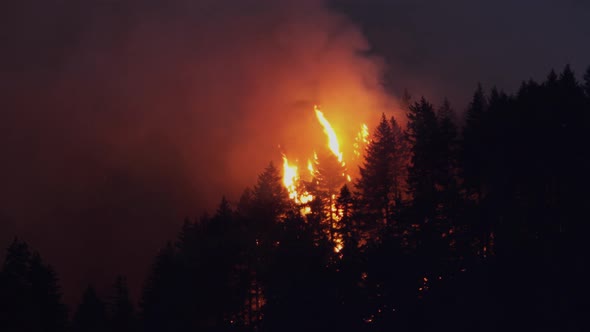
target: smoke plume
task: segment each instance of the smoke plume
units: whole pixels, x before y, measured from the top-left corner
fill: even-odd
[[[2,126],[0,144],[3,157],[0,167],[0,246],[5,247],[15,234],[29,241],[60,272],[69,302],[76,298],[86,283],[110,284],[116,273],[127,274],[136,294],[151,259],[165,240],[173,238],[185,216],[197,216],[205,209],[212,209],[224,193],[234,200],[245,187],[254,183],[257,175],[269,161],[280,162],[281,150],[302,158],[325,141],[312,109],[318,103],[345,141],[353,137],[361,121],[370,123],[382,112],[393,112],[395,105],[383,92],[379,80],[383,69],[379,60],[365,55],[369,47],[360,30],[344,16],[331,10],[319,1],[190,1],[138,0],[46,1],[24,0],[1,5],[0,26],[7,51],[0,54]]]

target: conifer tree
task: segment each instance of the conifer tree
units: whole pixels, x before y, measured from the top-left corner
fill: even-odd
[[[393,148],[391,149],[392,157],[392,195],[395,207],[395,212],[399,214],[403,204],[407,190],[407,168],[409,161],[410,149],[406,135],[393,115],[390,119],[390,124],[393,140]]]
[[[253,192],[253,202],[254,212],[260,225],[254,226],[260,231],[267,231],[272,228],[272,224],[280,220],[286,212],[290,204],[286,189],[283,187],[281,175],[272,162],[271,162],[259,176],[258,180]]]
[[[465,126],[463,130],[462,145],[462,156],[463,176],[468,196],[477,200],[481,199],[485,164],[486,134],[484,131],[486,127],[484,123],[488,103],[481,84],[478,84],[477,88],[474,94],[466,113]]]
[[[436,116],[432,105],[423,98],[418,102],[415,102],[410,108],[408,115],[408,122],[407,133],[412,152],[411,161],[408,171],[408,180],[409,190],[412,196],[413,202],[413,209],[419,223],[433,219],[435,215],[435,209],[437,201],[435,172],[439,162],[438,153],[438,144],[439,134]]]
[[[28,329],[33,330],[33,323],[30,319],[31,283],[29,276],[31,253],[27,244],[19,239],[15,239],[7,249],[5,258],[0,275],[0,292],[0,321],[7,330],[15,331]]]
[[[337,208],[342,211],[342,217],[341,222],[343,227],[341,227],[340,231],[344,240],[345,244],[345,248],[350,247],[356,247],[360,239],[360,231],[357,223],[354,216],[354,200],[352,194],[348,188],[348,187],[345,183],[341,189],[339,194],[337,198]]]
[[[51,266],[44,264],[38,253],[33,253],[30,263],[31,302],[33,306],[31,314],[31,320],[35,322],[39,331],[65,331],[67,326],[67,310],[62,301],[62,296],[56,273]]]
[[[363,165],[359,167],[360,177],[355,185],[359,196],[359,206],[362,211],[365,227],[369,230],[378,228],[378,226],[386,224],[390,215],[393,204],[393,199],[392,194],[394,186],[392,165],[395,146],[395,141],[390,124],[383,113],[381,120],[374,133],[366,149]]]
[[[584,90],[587,98],[590,99],[590,66],[589,66],[586,71],[584,75]]]
[[[142,292],[140,304],[143,324],[143,330],[148,331],[179,330],[186,325],[186,321],[185,311],[191,309],[184,306],[184,299],[188,292],[180,282],[180,273],[177,254],[175,249],[172,243],[168,243],[158,254],[155,259]]]
[[[82,300],[77,309],[73,321],[73,330],[76,332],[95,332],[108,331],[107,315],[105,303],[99,298],[92,286],[88,286],[84,292]]]
[[[449,102],[446,98],[437,112],[437,117],[439,132],[439,136],[437,140],[438,162],[435,170],[436,174],[436,182],[439,192],[441,207],[444,211],[439,211],[439,217],[447,219],[454,219],[459,202],[459,190],[457,181],[457,170],[458,166],[457,155],[457,129],[455,123],[455,118],[454,111],[451,107]]]
[[[113,287],[114,291],[114,295],[110,304],[111,308],[110,321],[111,330],[114,332],[131,332],[136,330],[137,328],[133,304],[130,299],[126,278],[122,276],[117,276]]]
[[[327,152],[319,154],[316,164],[316,167],[312,181],[312,185],[309,186],[314,197],[315,202],[311,206],[319,219],[320,227],[325,231],[328,238],[333,241],[335,233],[341,225],[337,221],[339,217],[335,208],[339,189],[346,183],[346,169],[341,162],[338,161],[337,157]]]
[[[66,308],[62,301],[60,288],[56,274],[50,266],[44,264],[39,254],[35,252],[31,252],[27,244],[16,238],[8,248],[2,269],[0,271],[0,326],[4,326],[8,330],[21,331],[65,331],[67,323],[67,313]]]

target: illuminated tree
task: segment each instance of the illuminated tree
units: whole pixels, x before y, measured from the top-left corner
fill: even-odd
[[[316,170],[312,182],[311,191],[314,197],[314,211],[319,208],[320,224],[324,226],[328,233],[328,238],[332,240],[337,228],[341,226],[339,221],[340,217],[336,210],[336,201],[339,190],[346,182],[346,168],[338,161],[337,157],[330,153],[323,153],[318,156],[316,164]]]

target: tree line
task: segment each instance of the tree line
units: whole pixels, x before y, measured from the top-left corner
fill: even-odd
[[[103,300],[90,285],[70,319],[62,301],[56,272],[18,239],[9,246],[0,273],[0,329],[4,331],[299,331],[303,330],[410,331],[445,330],[461,331],[524,330],[582,330],[588,265],[587,237],[590,178],[590,161],[587,144],[590,140],[590,67],[580,83],[568,65],[558,74],[552,70],[543,82],[525,81],[514,95],[494,88],[488,91],[478,86],[461,120],[447,100],[437,107],[423,98],[414,101],[406,92],[401,103],[407,114],[407,125],[403,129],[395,118],[383,115],[367,146],[358,179],[349,184],[344,176],[344,166],[328,153],[319,155],[313,180],[301,184],[316,198],[305,205],[294,204],[283,185],[280,171],[271,163],[264,169],[253,188],[247,188],[235,204],[223,197],[215,213],[185,220],[177,238],[166,245],[155,258],[137,306],[129,298],[125,277],[116,277],[111,297]]]

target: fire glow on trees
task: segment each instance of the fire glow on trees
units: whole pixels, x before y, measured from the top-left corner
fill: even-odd
[[[343,211],[337,207],[337,193],[341,188],[334,185],[333,181],[326,181],[325,177],[341,179],[341,184],[351,181],[351,177],[346,171],[346,165],[338,136],[332,126],[318,106],[314,105],[314,111],[317,119],[322,127],[327,139],[327,147],[338,165],[332,165],[327,161],[327,165],[320,164],[320,159],[314,150],[313,157],[307,160],[307,169],[311,178],[307,183],[313,186],[320,186],[322,182],[328,182],[324,191],[322,197],[314,196],[307,187],[306,181],[302,181],[297,162],[293,163],[283,153],[283,183],[289,194],[290,199],[301,208],[300,212],[304,215],[311,213],[310,202],[321,198],[325,208],[323,213],[328,226],[327,235],[334,245],[334,250],[337,254],[344,248],[344,241],[341,234],[335,231],[342,228],[341,221],[343,217]],[[368,128],[367,124],[361,124],[359,132],[355,138],[354,149],[354,158],[359,159],[365,146],[368,142]],[[335,174],[322,174],[327,172]]]

